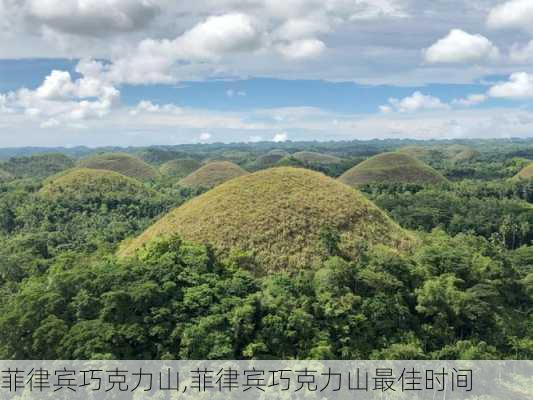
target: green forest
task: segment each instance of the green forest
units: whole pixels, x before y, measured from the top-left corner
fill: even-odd
[[[440,141],[388,140],[341,142],[305,142],[185,145],[143,148],[1,149],[0,157],[0,359],[533,359],[533,139]]]

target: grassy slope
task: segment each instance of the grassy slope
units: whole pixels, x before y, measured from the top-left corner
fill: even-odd
[[[533,163],[529,165],[528,165],[513,178],[515,180],[533,180]]]
[[[305,151],[293,153],[292,157],[297,160],[304,163],[313,164],[337,164],[343,161],[339,158],[331,155],[313,152]]]
[[[344,254],[355,258],[361,245],[384,244],[399,248],[410,243],[411,237],[372,203],[357,191],[320,173],[298,168],[274,168],[231,180],[175,209],[134,240],[124,244],[120,252],[123,257],[133,255],[137,249],[161,235],[178,233],[188,240],[209,242],[222,252],[237,248],[255,252],[258,262],[267,270],[293,269],[309,265],[325,256],[325,251],[319,236],[325,227],[334,229],[341,233],[340,247]]]
[[[351,186],[358,186],[371,183],[407,183],[430,184],[445,183],[446,179],[436,171],[422,162],[406,154],[398,153],[383,153],[364,161],[343,174],[339,179],[342,182]]]
[[[156,179],[159,175],[158,171],[154,168],[140,159],[131,155],[122,153],[109,153],[95,156],[80,161],[79,166],[83,168],[106,170],[113,171],[129,177],[144,181]]]
[[[180,186],[195,188],[212,188],[231,179],[247,174],[247,172],[236,164],[226,161],[220,161],[216,162],[211,162],[203,166],[179,182]]]
[[[6,171],[0,169],[0,181],[8,180],[12,178],[12,175]]]
[[[147,195],[151,193],[141,182],[112,171],[80,168],[71,170],[65,173],[61,173],[48,179],[43,187],[40,191],[42,195],[53,198],[68,197],[75,197],[84,198],[88,196],[95,197],[104,197],[110,193],[119,193],[124,196],[129,196],[141,194]]]
[[[160,167],[160,171],[162,175],[178,178],[183,178],[195,171],[201,167],[201,163],[196,160],[192,159],[175,159],[177,160],[172,160],[165,163]]]

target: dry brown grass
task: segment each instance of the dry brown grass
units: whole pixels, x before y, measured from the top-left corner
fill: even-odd
[[[124,244],[119,253],[122,257],[133,256],[139,248],[161,236],[167,236],[177,233],[187,240],[210,243],[221,252],[226,253],[233,249],[252,252],[260,266],[266,271],[289,270],[310,266],[327,256],[320,236],[324,229],[332,229],[340,234],[339,247],[344,255],[356,259],[361,247],[379,244],[400,248],[411,242],[412,238],[385,214],[356,190],[320,173],[299,168],[273,168],[231,180],[188,202],[168,214],[137,238]]]

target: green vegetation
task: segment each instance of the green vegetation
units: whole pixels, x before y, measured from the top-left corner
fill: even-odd
[[[107,153],[105,154],[97,155],[80,161],[79,166],[83,168],[114,171],[123,175],[143,181],[154,180],[159,176],[158,172],[152,166],[133,156],[125,153]]]
[[[201,163],[193,159],[183,158],[185,159],[178,159],[169,161],[163,164],[160,168],[160,172],[162,175],[177,178],[183,178],[192,173],[201,167]]]
[[[2,181],[6,181],[11,179],[14,177],[11,174],[5,171],[0,169],[0,182]]]
[[[512,179],[532,163],[533,139],[441,141],[383,140],[344,142],[307,142],[187,145],[128,149],[46,149],[47,155],[34,154],[40,149],[0,149],[1,166],[10,178],[0,183],[0,359],[248,359],[533,359],[533,179]],[[238,177],[209,190],[179,186],[175,178],[157,175],[145,182],[109,170],[74,168],[74,160],[51,151],[77,158],[105,152],[125,151],[158,166],[172,160],[233,159],[238,165],[250,167],[259,159],[275,155],[300,168],[276,168]],[[441,184],[374,182],[359,186],[360,192],[322,174],[304,169],[317,169],[332,177],[375,155],[414,146],[419,157],[449,180]],[[285,156],[300,152],[324,153],[340,158],[343,163],[316,166]],[[466,148],[476,152],[475,157],[452,160]]]
[[[201,167],[180,181],[179,185],[190,188],[198,188],[209,189],[219,185],[227,181],[240,176],[247,175],[246,171],[237,165],[227,161],[218,161],[216,162],[211,162]]]
[[[533,180],[533,163],[531,163],[518,173],[514,178],[516,180]]]
[[[378,209],[355,190],[319,173],[302,169],[286,168],[275,168],[234,179],[190,201],[163,218],[136,239],[120,250],[122,255],[133,255],[137,249],[159,237],[179,234],[187,240],[208,242],[227,254],[233,249],[249,253],[264,270],[289,270],[311,265],[327,256],[328,252],[323,243],[324,235],[335,236],[330,246],[351,259],[357,258],[362,242],[367,246],[386,244],[398,248],[405,247],[410,241],[410,237]]]
[[[343,174],[339,179],[343,183],[355,187],[372,183],[403,183],[426,184],[434,184],[445,183],[446,179],[436,171],[427,165],[416,159],[406,154],[400,153],[383,153],[369,159],[359,164]]]
[[[74,167],[74,161],[70,158],[62,154],[46,154],[44,155],[39,155],[19,157],[14,157],[4,162],[0,163],[0,169],[8,173],[13,177],[18,178],[25,178],[42,179],[62,171]]]

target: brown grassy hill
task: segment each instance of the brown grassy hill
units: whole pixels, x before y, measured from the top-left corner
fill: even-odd
[[[178,178],[183,178],[195,171],[201,167],[201,163],[199,161],[192,159],[175,159],[177,160],[172,160],[165,163],[160,167],[160,171],[162,175],[167,176]]]
[[[342,175],[339,180],[344,183],[354,187],[372,183],[404,183],[427,184],[435,184],[447,182],[445,178],[432,168],[419,160],[406,154],[396,152],[394,153],[383,153],[375,156],[357,165]]]
[[[307,267],[327,256],[322,238],[325,228],[340,233],[339,249],[349,257],[356,258],[362,245],[386,244],[398,249],[411,243],[411,237],[372,203],[356,190],[320,173],[299,168],[274,168],[233,179],[190,201],[169,213],[137,238],[123,245],[119,254],[124,257],[134,255],[137,249],[159,237],[177,233],[187,240],[211,243],[215,248],[224,253],[237,249],[253,252],[259,265],[266,271],[293,269]]]
[[[531,163],[519,172],[513,179],[514,180],[533,180],[533,163]]]
[[[422,159],[426,158],[431,156],[432,152],[431,148],[420,146],[413,145],[411,146],[407,146],[400,148],[397,152],[408,155],[415,158]]]
[[[108,153],[91,157],[80,161],[79,167],[84,168],[104,170],[114,171],[123,175],[143,181],[153,180],[159,177],[158,171],[153,167],[138,158],[128,154],[122,153]]]
[[[135,196],[141,194],[147,195],[151,193],[141,182],[112,171],[81,168],[77,168],[59,174],[48,179],[40,191],[41,195],[51,198],[105,198],[111,196]]]
[[[221,184],[231,179],[247,174],[249,173],[236,164],[226,161],[219,161],[217,162],[211,162],[203,166],[186,177],[179,182],[179,185],[192,188],[205,188],[209,189]]]

